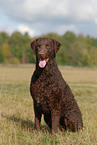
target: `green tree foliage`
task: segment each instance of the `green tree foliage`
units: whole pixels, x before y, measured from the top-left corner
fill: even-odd
[[[1,32],[0,35],[0,47],[1,47],[3,43],[7,42],[9,38],[9,35],[5,32]]]
[[[5,32],[1,32],[0,35],[0,63],[3,63],[4,61],[4,57],[2,53],[2,45],[6,42],[8,41],[9,37],[9,35]]]
[[[11,36],[9,40],[10,48],[12,52],[13,56],[14,56],[19,59],[21,63],[29,63],[34,62],[34,57],[33,59],[34,54],[31,55],[32,52],[30,46],[31,39],[28,34],[29,33],[25,33],[23,36],[20,32],[14,32]]]
[[[4,62],[4,58],[2,52],[2,48],[0,46],[0,63],[3,63]]]
[[[19,60],[15,57],[12,55],[9,44],[8,43],[4,43],[2,46],[2,55],[4,59],[4,63],[8,64],[11,63],[15,63],[15,64],[19,63]]]
[[[87,66],[97,66],[97,39],[95,38],[91,38],[90,36],[86,36],[86,37],[81,34],[77,36],[72,32],[67,31],[63,36],[61,36],[55,33],[49,33],[45,35],[40,36],[43,37],[48,37],[53,38],[59,41],[62,45],[60,50],[57,54],[57,63],[63,65],[68,65]],[[10,36],[5,32],[1,32],[0,35],[0,63],[34,63],[35,61],[35,56],[32,50],[31,51],[30,43],[36,38],[32,38],[28,35],[27,31],[24,35],[19,32],[15,32]]]

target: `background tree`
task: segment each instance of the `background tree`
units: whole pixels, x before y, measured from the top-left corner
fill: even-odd
[[[12,55],[9,44],[8,43],[4,43],[2,46],[2,54],[4,59],[4,63],[8,63],[6,64],[13,63],[19,63],[19,60],[15,57]]]
[[[67,31],[63,36],[55,33],[49,33],[45,35],[39,36],[42,37],[49,37],[58,40],[62,45],[60,50],[57,54],[57,63],[63,65],[89,66],[97,66],[97,39],[89,36],[83,36],[82,34],[76,35],[72,32]],[[35,37],[31,38],[28,34],[27,31],[24,35],[19,32],[15,32],[10,36],[5,32],[1,32],[0,35],[0,63],[34,63],[35,61],[35,56],[31,49],[30,44],[34,39],[36,39]]]

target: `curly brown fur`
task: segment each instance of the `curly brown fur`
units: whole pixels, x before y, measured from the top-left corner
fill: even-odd
[[[49,38],[39,38],[34,41],[31,44],[32,49],[35,51],[36,57],[36,68],[31,79],[30,91],[34,102],[35,122],[35,127],[38,131],[40,129],[40,125],[42,113],[44,115],[44,119],[46,123],[51,129],[54,133],[55,132],[57,131],[59,126],[64,129],[66,130],[70,130],[74,132],[80,130],[78,129],[82,129],[83,125],[81,113],[77,103],[72,92],[70,88],[64,79],[63,79],[61,74],[57,66],[55,58],[56,54],[59,49],[61,45],[59,42],[53,39]]]

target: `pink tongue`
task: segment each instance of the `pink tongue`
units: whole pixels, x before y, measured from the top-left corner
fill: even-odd
[[[40,60],[39,62],[39,66],[40,68],[44,68],[46,64],[46,60],[42,60],[44,61]]]

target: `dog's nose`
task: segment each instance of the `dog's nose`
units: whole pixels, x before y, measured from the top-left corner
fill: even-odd
[[[42,52],[38,54],[41,59],[44,59],[44,55],[45,57],[44,52],[43,54]]]
[[[39,55],[44,55],[44,53],[39,53]]]

